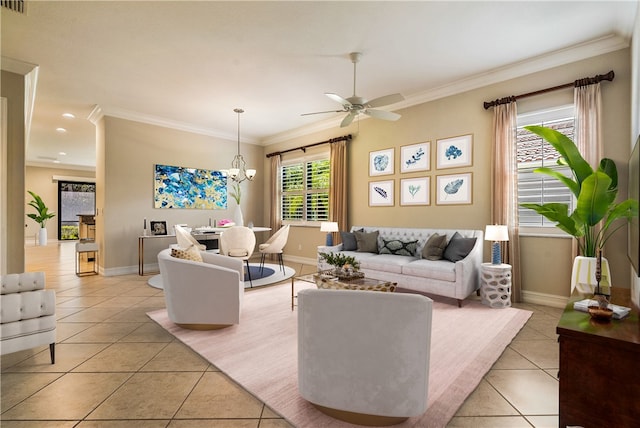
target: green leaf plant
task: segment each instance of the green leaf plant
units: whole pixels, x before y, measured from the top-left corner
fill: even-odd
[[[524,128],[543,138],[557,150],[561,157],[557,163],[571,168],[572,178],[546,167],[536,168],[534,172],[548,175],[561,181],[577,198],[576,208],[569,214],[567,204],[557,203],[538,204],[528,203],[519,204],[523,207],[531,209],[551,221],[555,222],[557,227],[577,239],[580,254],[586,257],[595,257],[615,231],[624,226],[624,222],[618,222],[624,219],[628,222],[633,218],[638,216],[638,200],[628,199],[619,203],[615,203],[618,191],[618,175],[615,163],[610,158],[602,158],[596,171],[583,157],[574,142],[563,134],[552,129],[540,126],[528,126]]]
[[[350,265],[355,270],[359,270],[359,262],[352,256],[345,255],[341,253],[332,253],[334,252],[326,253],[322,252],[318,254],[330,265],[337,267],[342,267],[346,265]]]
[[[240,205],[241,197],[242,196],[241,191],[240,183],[234,183],[232,186],[232,190],[233,191],[229,192],[231,197],[235,200],[238,205]]]
[[[55,216],[55,212],[49,212],[48,208],[40,196],[31,191],[27,191],[33,198],[28,204],[36,210],[38,214],[31,213],[27,214],[27,216],[37,222],[41,227],[41,228],[45,228],[47,220],[51,219]]]

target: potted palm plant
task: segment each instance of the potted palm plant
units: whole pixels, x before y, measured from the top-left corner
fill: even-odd
[[[596,258],[615,231],[624,226],[623,220],[629,221],[638,215],[638,200],[630,199],[617,203],[616,199],[618,191],[618,175],[615,163],[610,158],[602,158],[596,170],[583,158],[574,142],[563,134],[552,129],[540,126],[528,126],[524,128],[541,137],[551,144],[561,156],[558,163],[569,167],[573,177],[568,177],[557,171],[545,167],[537,168],[534,172],[548,175],[561,181],[573,194],[578,200],[575,208],[571,214],[566,204],[560,203],[535,204],[525,203],[520,205],[535,211],[551,221],[555,222],[557,227],[575,238],[578,243],[580,258],[588,258],[588,271],[594,273],[588,277],[594,278]],[[575,277],[577,273],[576,264],[584,261],[577,258],[574,262],[572,284],[576,284]],[[603,273],[608,270],[608,262],[603,258]],[[589,284],[596,284],[593,278]]]
[[[27,216],[37,222],[40,226],[39,235],[38,234],[39,241],[39,245],[43,246],[47,244],[47,237],[46,222],[55,216],[55,212],[50,212],[48,208],[40,196],[35,193],[31,191],[27,191],[33,198],[28,204],[36,210],[36,214],[32,213],[27,214]]]

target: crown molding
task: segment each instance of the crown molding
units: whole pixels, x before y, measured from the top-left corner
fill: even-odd
[[[404,101],[395,104],[387,109],[393,111],[421,104],[487,86],[541,71],[626,48],[630,46],[630,39],[611,34],[559,50],[493,69],[457,81],[452,83],[432,88],[406,97]],[[263,140],[263,144],[267,146],[328,129],[338,125],[343,118],[319,122],[274,135]],[[369,118],[360,114],[360,120]]]
[[[26,75],[38,67],[38,65],[7,57],[2,56],[0,59],[0,69],[6,71],[22,75]]]
[[[109,116],[163,127],[192,133],[214,137],[235,142],[237,141],[237,134],[228,133],[213,129],[196,126],[192,124],[173,120],[151,115],[115,108],[103,107],[103,115]],[[246,138],[241,138],[241,142],[249,144],[261,145],[259,140]]]

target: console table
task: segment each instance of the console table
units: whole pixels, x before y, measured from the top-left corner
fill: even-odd
[[[614,427],[627,427],[636,426],[640,420],[640,331],[639,309],[632,304],[629,289],[612,287],[611,303],[632,308],[631,313],[623,319],[603,323],[592,320],[588,313],[573,310],[573,303],[592,296],[574,291],[557,326],[560,348],[559,383],[559,427],[580,426],[585,428]]]

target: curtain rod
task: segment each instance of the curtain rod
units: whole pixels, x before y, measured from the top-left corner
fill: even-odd
[[[615,74],[613,69],[606,74],[603,74],[588,78],[579,79],[573,82],[560,85],[524,94],[506,97],[488,102],[484,102],[484,108],[488,109],[497,105],[509,103],[518,99],[546,93],[570,87],[580,87],[598,83],[604,80],[609,81],[613,81]]]
[[[267,154],[266,157],[268,158],[290,152],[300,150],[306,153],[306,149],[320,145],[333,143],[341,141],[350,141],[352,138],[352,134],[342,136],[324,141],[311,144],[299,147],[271,153]]]

